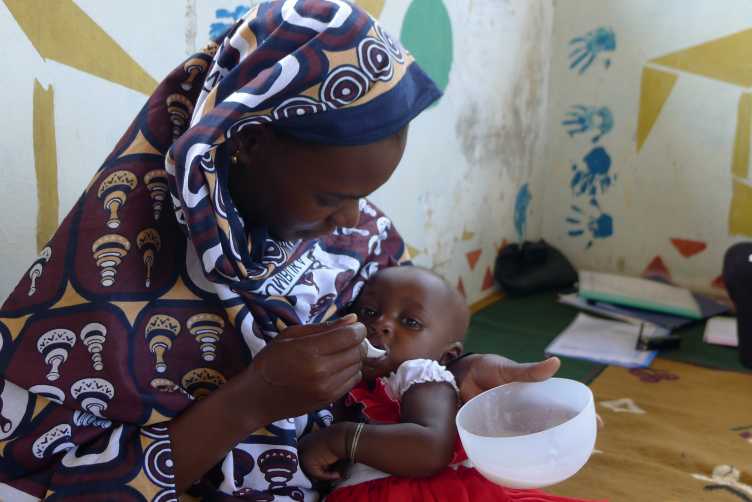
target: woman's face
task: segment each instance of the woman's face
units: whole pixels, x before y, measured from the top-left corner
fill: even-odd
[[[387,181],[402,157],[406,140],[406,129],[397,134],[375,143],[359,146],[333,146],[309,144],[278,135],[269,127],[256,127],[240,140],[242,144],[227,144],[230,152],[237,148],[237,165],[231,168],[229,182],[231,195],[245,221],[255,225],[266,225],[273,237],[282,240],[310,239],[330,233],[337,227],[357,227],[359,216],[359,199],[370,194]]]

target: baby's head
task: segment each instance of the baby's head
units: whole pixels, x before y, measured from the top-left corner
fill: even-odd
[[[440,277],[428,269],[415,266],[397,266],[381,270],[368,281],[352,308],[367,329],[369,341],[375,346],[387,351],[386,360],[378,366],[393,372],[402,362],[412,359],[433,359],[445,365],[462,353],[462,344],[469,322],[469,311],[462,297]]]

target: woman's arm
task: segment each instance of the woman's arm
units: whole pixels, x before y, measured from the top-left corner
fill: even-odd
[[[192,404],[174,420],[150,425],[118,421],[116,416],[98,417],[75,407],[75,401],[63,404],[27,390],[0,376],[0,449],[4,450],[0,464],[0,500],[39,500],[51,493],[64,500],[132,499],[137,491],[146,500],[172,500],[210,469],[238,442],[259,428],[277,419],[296,416],[324,407],[350,390],[360,378],[361,360],[365,354],[360,345],[365,336],[365,328],[351,315],[335,323],[290,327],[258,353],[249,367],[204,399]]]
[[[200,478],[219,461],[237,444],[254,431],[273,421],[263,405],[263,397],[254,395],[239,377],[229,381],[217,390],[192,406],[168,424],[175,467],[175,477],[176,493],[181,494],[196,480]]]
[[[396,476],[423,477],[436,474],[448,465],[452,457],[456,438],[455,417],[458,399],[456,390],[448,383],[433,383],[415,384],[404,394],[401,403],[402,422],[398,424],[365,425],[360,436],[355,454],[356,461]],[[338,475],[331,470],[331,466],[340,460],[349,458],[348,449],[352,443],[356,424],[352,422],[339,422],[331,427],[304,437],[301,442],[301,452],[303,467],[311,476],[321,479],[337,479]]]
[[[259,353],[247,369],[201,401],[195,404],[168,424],[175,467],[176,492],[180,494],[210,469],[238,443],[253,432],[276,420],[296,416],[324,407],[344,395],[359,381],[363,354],[361,344],[366,331],[353,314],[332,323],[289,327]]]

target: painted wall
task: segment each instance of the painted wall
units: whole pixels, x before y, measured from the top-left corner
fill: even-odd
[[[492,291],[491,268],[497,247],[504,241],[541,233],[536,203],[542,202],[541,175],[533,173],[532,165],[541,163],[550,40],[554,9],[548,0],[359,0],[362,4],[405,44],[446,92],[442,100],[413,123],[404,162],[391,181],[372,198],[391,215],[409,244],[417,263],[433,267],[464,290],[471,303]],[[157,82],[189,54],[204,44],[211,32],[219,32],[258,0],[179,0],[111,2],[92,0],[5,0],[0,3],[0,32],[6,35],[0,54],[7,67],[0,103],[5,118],[0,124],[0,170],[6,181],[0,186],[0,212],[5,216],[0,231],[3,265],[0,269],[0,296],[4,297],[16,283],[127,126]]]
[[[673,277],[677,282],[703,290],[718,290],[723,253],[734,241],[752,237],[752,177],[749,170],[750,121],[752,117],[752,71],[747,61],[752,45],[752,4],[742,0],[662,0],[562,0],[555,2],[547,149],[542,171],[546,172],[545,193],[542,204],[542,234],[566,253],[580,267],[638,275],[648,271]]]

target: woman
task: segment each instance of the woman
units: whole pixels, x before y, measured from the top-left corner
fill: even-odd
[[[340,0],[266,2],[249,13],[218,43],[185,61],[163,81],[94,178],[89,187],[0,311],[2,385],[0,415],[0,499],[172,500],[185,491],[207,498],[239,497],[251,500],[314,500],[317,495],[297,464],[297,437],[332,420],[325,406],[345,394],[360,378],[364,327],[350,316],[334,321],[374,271],[406,260],[405,245],[389,220],[363,198],[387,181],[402,156],[408,122],[439,97],[439,91],[405,51],[364,12]],[[473,355],[460,360],[454,368],[465,398],[506,381],[548,378],[559,367],[556,359],[533,365],[517,365],[500,357]]]

